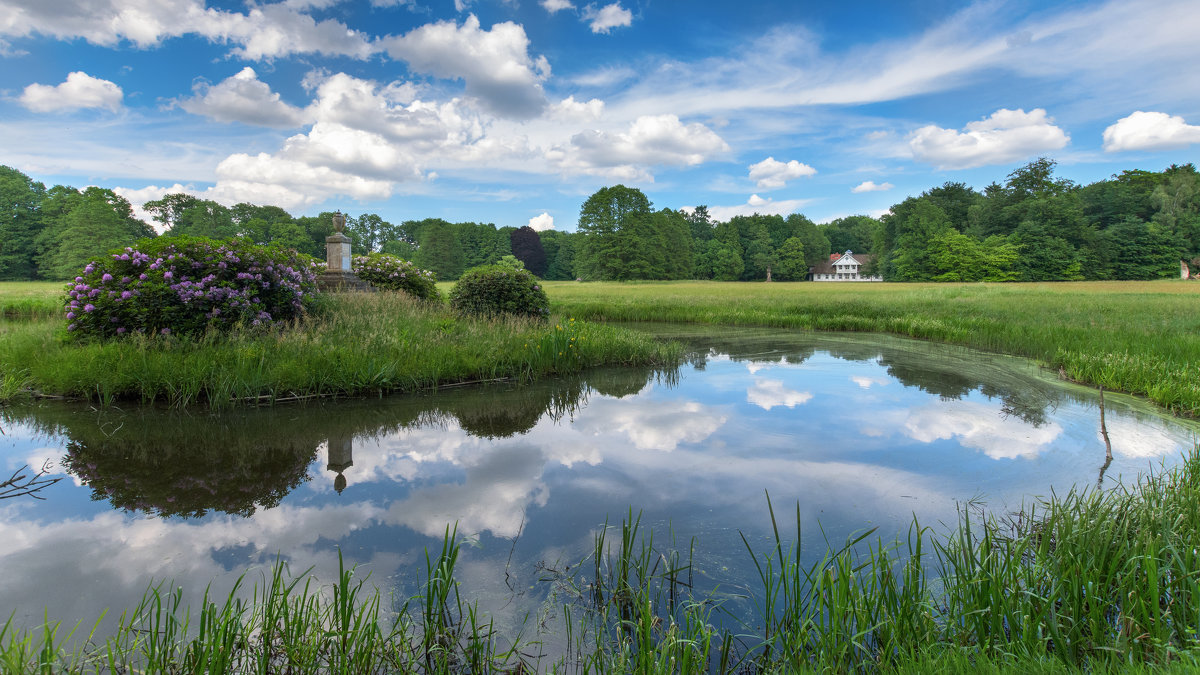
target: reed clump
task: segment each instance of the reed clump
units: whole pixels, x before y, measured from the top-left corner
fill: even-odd
[[[318,303],[309,317],[266,330],[249,328],[194,337],[171,335],[132,335],[120,339],[71,342],[64,340],[60,323],[49,320],[11,321],[0,327],[0,402],[30,394],[84,399],[105,405],[120,400],[166,403],[173,406],[206,405],[215,407],[315,397],[361,396],[413,391],[456,383],[502,379],[523,380],[576,372],[592,366],[627,364],[649,365],[677,363],[682,347],[660,342],[632,331],[565,318],[550,322],[511,318],[471,319],[457,316],[443,306],[417,300],[403,293],[382,292],[370,294],[343,294]]]
[[[340,563],[338,579],[321,587],[305,572],[294,576],[283,562],[264,572],[247,595],[241,579],[226,599],[205,597],[199,608],[183,607],[180,590],[154,583],[135,607],[122,613],[111,637],[76,636],[54,621],[28,630],[8,620],[0,628],[0,671],[7,673],[194,672],[474,673],[493,672],[646,673],[1188,672],[1200,665],[1200,452],[1199,446],[1179,465],[1107,491],[1087,489],[1035,500],[1019,513],[990,515],[968,504],[950,529],[936,531],[914,522],[904,541],[884,543],[870,529],[812,556],[800,550],[799,512],[793,540],[767,500],[774,540],[766,551],[746,546],[757,581],[732,593],[696,587],[691,569],[698,542],[658,544],[632,509],[618,528],[605,525],[595,535],[593,551],[573,572],[550,574],[555,589],[547,603],[561,603],[563,653],[547,655],[541,648],[547,621],[527,621],[516,635],[499,635],[493,622],[460,595],[454,577],[460,549],[457,531],[447,528],[440,550],[427,553],[419,593],[388,614],[381,595],[364,576]],[[725,601],[735,594],[750,600],[738,611]]]

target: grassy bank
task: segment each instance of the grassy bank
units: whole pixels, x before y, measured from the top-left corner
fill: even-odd
[[[321,396],[357,396],[412,391],[450,384],[506,378],[527,379],[574,372],[597,365],[674,363],[679,357],[679,346],[660,343],[634,332],[564,318],[548,322],[468,320],[457,317],[444,308],[427,306],[398,293],[348,294],[321,304],[307,320],[285,329],[192,339],[156,336],[104,342],[80,343],[64,341],[61,319],[5,320],[0,327],[0,401],[33,395],[80,398],[106,404],[120,399],[167,402],[172,405],[251,403]]]
[[[962,345],[1034,359],[1080,382],[1142,395],[1179,414],[1200,417],[1200,284],[1184,281],[1017,284],[733,283],[705,282],[605,283],[547,282],[546,287],[554,311],[581,318],[599,320],[687,322],[720,325],[754,325],[816,330],[882,332]]]
[[[449,530],[440,551],[427,552],[420,594],[408,600],[387,599],[347,568],[325,588],[279,564],[260,575],[249,593],[243,588],[189,610],[169,584],[155,584],[133,609],[123,612],[114,636],[73,642],[58,623],[28,629],[6,621],[0,629],[0,668],[6,673],[73,672],[440,673],[464,672],[671,673],[1190,672],[1200,664],[1200,455],[1196,450],[1178,466],[1117,490],[1071,493],[1032,503],[1023,513],[997,518],[966,509],[948,530],[933,531],[914,523],[902,544],[873,542],[869,531],[810,565],[801,564],[800,535],[771,509],[774,545],[762,552],[745,545],[760,582],[751,616],[728,616],[722,602],[691,589],[690,557],[702,540],[681,551],[657,546],[632,512],[620,526],[598,531],[593,554],[570,574],[551,579],[558,626],[532,618],[514,635],[498,635],[492,622],[458,594],[455,573],[460,543]],[[544,655],[541,642],[552,632],[565,637],[566,653]]]

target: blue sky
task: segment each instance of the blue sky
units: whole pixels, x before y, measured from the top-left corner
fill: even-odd
[[[225,203],[277,204],[298,215],[328,210],[374,212],[392,221],[431,217],[573,230],[582,200],[602,186],[620,183],[641,188],[658,208],[706,205],[720,219],[743,213],[803,213],[819,223],[851,214],[879,215],[894,203],[950,180],[981,188],[1040,155],[1056,159],[1060,175],[1086,184],[1125,169],[1157,170],[1200,158],[1200,9],[1195,0],[1092,2],[728,2],[641,0],[288,0],[272,3],[192,0],[0,0],[0,161],[48,184],[112,187],[136,205],[178,190]]]

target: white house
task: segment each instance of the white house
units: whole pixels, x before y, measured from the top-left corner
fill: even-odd
[[[868,276],[863,273],[863,269],[872,261],[874,256],[867,254],[853,254],[849,249],[843,254],[830,254],[830,260],[810,268],[809,278],[813,281],[883,281],[880,276]]]

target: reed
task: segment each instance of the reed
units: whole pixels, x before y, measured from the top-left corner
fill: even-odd
[[[244,578],[221,600],[206,595],[198,610],[183,606],[181,590],[165,583],[152,584],[134,609],[121,613],[114,635],[100,641],[94,630],[82,641],[49,618],[39,627],[0,624],[0,667],[6,673],[226,672],[443,673],[520,672],[601,673],[951,673],[1192,672],[1200,661],[1200,449],[1200,445],[1177,466],[1142,477],[1134,484],[1101,492],[1090,488],[1034,500],[1016,514],[990,514],[968,504],[949,530],[933,530],[914,523],[904,541],[882,542],[869,530],[808,557],[800,550],[799,514],[793,540],[767,499],[774,541],[766,551],[746,547],[759,580],[751,612],[736,615],[715,592],[692,586],[693,541],[682,551],[670,536],[662,546],[631,509],[618,528],[605,525],[596,533],[592,553],[576,570],[591,569],[590,579],[557,574],[549,603],[562,603],[566,653],[556,657],[535,657],[536,638],[498,635],[492,622],[460,595],[454,578],[460,547],[457,530],[447,528],[440,549],[427,554],[419,593],[386,617],[381,593],[339,559],[339,577],[325,588],[279,561],[244,592]]]
[[[949,343],[1032,358],[1073,380],[1145,396],[1180,415],[1200,416],[1200,332],[1196,317],[1200,302],[1200,285],[1180,280],[1148,282],[1097,282],[1018,284],[757,283],[682,282],[626,283],[546,282],[553,311],[582,319],[608,321],[659,321],[721,325],[753,325],[805,330],[879,332]]]

